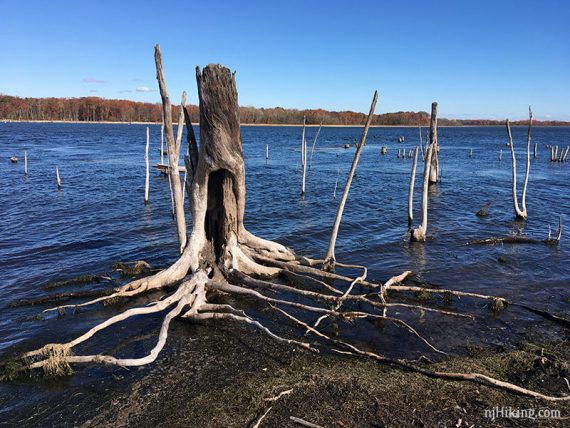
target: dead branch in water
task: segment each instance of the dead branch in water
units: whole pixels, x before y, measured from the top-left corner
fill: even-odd
[[[312,162],[313,155],[317,141],[319,135],[322,127],[322,123],[324,123],[321,121],[317,132],[314,138],[313,142],[310,156],[309,161],[309,170],[311,170]]]
[[[509,120],[506,120],[506,126],[508,135],[512,161],[512,190],[513,204],[516,218],[524,220],[528,217],[526,206],[526,196],[528,181],[530,170],[530,149],[531,139],[532,117],[532,111],[529,106],[529,119],[527,145],[527,156],[526,169],[521,199],[521,203],[520,208],[518,203],[517,188],[516,159]]]
[[[410,176],[410,180],[408,198],[408,228],[412,227],[413,221],[413,196],[415,180],[416,170],[418,158],[418,148],[416,147],[414,151],[414,154],[412,168]],[[422,155],[423,158],[423,152]]]
[[[558,229],[555,237],[551,236],[550,224],[549,226],[549,230],[547,238],[542,240],[520,236],[493,237],[471,240],[466,243],[466,245],[487,245],[510,244],[559,244],[562,236],[563,228],[562,217],[560,217]]]
[[[363,129],[363,132],[357,147],[353,161],[347,179],[336,216],[331,235],[327,252],[325,258],[325,262],[323,265],[323,269],[329,271],[334,271],[335,267],[335,249],[336,241],[340,224],[350,188],[363,147],[364,147],[367,135],[372,119],[378,97],[378,92],[375,91],[366,123]]]

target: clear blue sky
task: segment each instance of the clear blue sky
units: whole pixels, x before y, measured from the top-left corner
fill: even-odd
[[[97,96],[155,102],[159,100],[154,68],[153,45],[161,43],[167,83],[173,100],[179,100],[181,90],[187,90],[192,103],[197,103],[194,66],[220,62],[236,71],[240,104],[260,107],[315,108],[367,111],[374,88],[379,90],[378,112],[428,110],[432,100],[439,101],[441,117],[524,118],[530,103],[537,118],[570,120],[570,1],[463,1],[457,0],[427,1],[233,1],[74,1],[0,0],[0,93],[22,96],[61,97]]]

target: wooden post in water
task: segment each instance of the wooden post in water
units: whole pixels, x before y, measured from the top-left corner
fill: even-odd
[[[537,143],[535,143],[534,146],[534,157],[536,160],[537,156]]]
[[[420,125],[419,127],[419,131],[420,143],[420,147],[422,159],[423,160],[425,159],[425,155],[423,146],[422,137],[422,130]]]
[[[340,173],[340,169],[338,169],[337,172],[337,176],[333,192],[333,200],[336,200],[336,194],[339,178]]]
[[[268,144],[266,144],[266,162],[268,161],[269,157],[269,153]]]
[[[312,160],[313,155],[318,137],[320,133],[322,126],[322,122],[321,120],[319,128],[315,136],[312,146],[312,148],[309,160],[309,171],[311,170]]]
[[[414,154],[413,162],[410,179],[408,199],[408,228],[411,228],[413,221],[413,195],[415,180],[416,171],[418,158],[418,148],[416,147]]]
[[[56,175],[58,191],[61,190],[61,181],[58,167],[56,164]]]
[[[28,175],[27,164],[27,151],[25,151],[24,154],[24,175],[26,176]]]
[[[146,140],[145,159],[146,171],[145,180],[145,184],[144,203],[147,204],[149,203],[149,150],[150,138],[149,127],[147,127],[146,130]]]
[[[422,221],[419,227],[415,229],[410,229],[410,235],[411,241],[420,242],[425,242],[427,229],[428,217],[428,188],[429,184],[430,170],[433,164],[432,161],[432,156],[434,155],[435,147],[432,143],[426,146],[426,157],[424,165],[423,183],[422,192]]]
[[[438,182],[439,170],[438,160],[439,154],[438,156],[439,148],[438,144],[437,125],[437,113],[438,103],[433,101],[431,108],[430,127],[429,137],[430,139],[430,145],[435,149],[432,151],[431,160],[432,164],[429,170],[430,175],[429,178],[429,184],[433,184]]]
[[[502,151],[502,150],[501,148],[499,153],[498,160],[501,161],[502,161],[502,154],[503,156]]]
[[[301,154],[301,158],[302,180],[302,184],[301,197],[303,198],[305,195],[306,173],[306,147],[305,134],[306,116],[304,116],[303,121],[302,137]]]
[[[161,165],[164,164],[163,154],[164,150],[164,120],[163,118],[163,122],[161,125],[161,137],[160,156],[160,163]]]

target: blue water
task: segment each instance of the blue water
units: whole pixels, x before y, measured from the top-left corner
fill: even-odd
[[[353,183],[337,241],[337,260],[368,265],[370,278],[380,280],[410,269],[426,281],[453,289],[495,294],[559,313],[570,314],[570,266],[569,233],[564,234],[560,246],[532,245],[465,246],[470,239],[517,234],[544,240],[550,223],[555,231],[560,216],[570,225],[570,163],[550,163],[548,144],[563,146],[570,143],[570,128],[535,128],[532,141],[538,143],[538,158],[532,161],[527,200],[529,219],[523,223],[514,221],[511,194],[511,164],[504,127],[477,127],[469,128],[439,128],[440,157],[443,168],[443,182],[430,189],[428,239],[425,244],[410,244],[407,232],[407,197],[411,160],[396,158],[397,148],[413,149],[418,141],[418,128],[371,128]],[[19,318],[36,314],[47,306],[9,308],[10,303],[19,299],[41,297],[47,293],[42,288],[47,282],[87,274],[108,272],[113,262],[143,259],[157,266],[166,266],[176,259],[177,243],[175,224],[171,215],[168,180],[151,170],[149,206],[143,204],[145,125],[0,123],[0,354],[35,343],[72,337],[111,312],[106,308],[67,317],[75,322],[51,319],[20,323]],[[242,127],[247,177],[246,227],[255,234],[284,243],[303,255],[323,257],[338,204],[355,149],[342,146],[359,140],[361,128],[322,128],[313,160],[304,201],[300,197],[300,127]],[[476,337],[514,335],[538,319],[530,314],[514,309],[489,322],[458,324],[456,319],[439,319],[430,335],[438,342],[437,335],[448,326]],[[526,128],[512,129],[518,161],[520,193],[525,164]],[[151,164],[158,163],[160,126],[151,125]],[[420,216],[422,162],[416,178],[415,207],[416,223]],[[484,314],[483,302],[459,303],[463,308]],[[493,201],[488,218],[481,218],[474,215],[487,201]],[[59,165],[63,189],[57,190],[54,166]],[[24,150],[28,150],[28,177],[23,176]],[[306,133],[310,145],[317,128],[309,128]],[[388,144],[388,154],[382,157],[379,147]],[[13,154],[21,159],[16,165],[8,161]],[[269,162],[265,160],[265,144],[269,144]],[[399,135],[405,136],[405,144],[395,143]],[[336,202],[332,193],[339,177]],[[509,263],[498,263],[498,256],[505,256]],[[77,288],[86,289],[104,286],[100,284]],[[381,340],[370,333],[370,340]],[[503,160],[497,158],[502,148]]]

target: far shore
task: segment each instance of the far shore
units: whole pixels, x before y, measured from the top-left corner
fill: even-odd
[[[52,123],[75,124],[107,124],[130,125],[160,125],[160,122],[145,122],[135,121],[131,122],[111,121],[78,121],[56,120],[15,120],[1,119],[0,123]],[[256,127],[302,127],[302,124],[256,124],[242,123],[241,126]],[[460,128],[483,127],[502,127],[502,124],[480,125],[438,125],[438,128]],[[429,125],[370,125],[371,128],[416,128],[421,126],[423,128],[429,128]],[[322,124],[323,127],[340,128],[362,127],[365,125]],[[568,127],[569,125],[539,125],[532,125],[538,127]],[[306,124],[305,127],[319,127],[319,124]],[[525,127],[528,125],[515,125],[511,124],[511,127]],[[199,126],[199,123],[192,123],[192,125]]]

